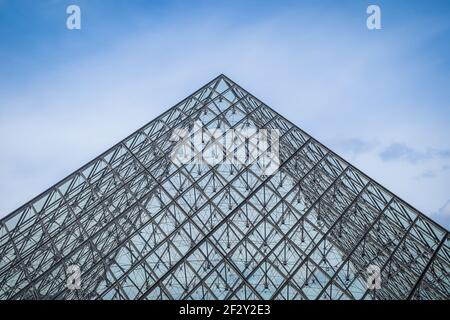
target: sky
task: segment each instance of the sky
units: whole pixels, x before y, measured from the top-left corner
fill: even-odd
[[[90,0],[86,1],[40,0],[0,0],[0,217],[5,216],[172,106],[221,73],[226,75],[391,191],[450,230],[450,1],[252,1],[196,1]],[[66,7],[73,3],[81,8],[81,30],[68,30]],[[368,30],[366,9],[373,3],[381,8],[381,30]]]

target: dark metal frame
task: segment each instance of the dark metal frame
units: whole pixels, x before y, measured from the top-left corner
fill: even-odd
[[[72,174],[0,221],[0,299],[449,299],[450,239],[447,231],[354,167],[225,76],[221,75]],[[209,165],[189,163],[177,166],[169,159],[175,143],[169,139],[175,128],[192,129],[195,121],[202,121],[203,128],[242,129],[249,125],[280,131],[280,167],[273,176],[260,176],[255,163]],[[78,290],[67,289],[67,267],[74,264],[80,265],[82,287]],[[381,269],[382,289],[368,290],[367,284],[369,264]]]

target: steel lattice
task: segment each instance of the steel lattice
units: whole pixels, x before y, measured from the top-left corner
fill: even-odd
[[[0,221],[0,299],[449,299],[450,240],[448,232],[371,179],[226,77],[220,76],[62,181]],[[275,174],[266,176],[258,174],[255,162],[211,165],[192,163],[176,165],[169,158],[175,143],[170,138],[175,128],[192,129],[199,120],[204,128],[241,129],[249,126],[280,130],[280,165]],[[80,265],[82,286],[79,290],[70,290],[66,285],[69,265]],[[367,289],[368,270],[370,264],[380,267],[382,283],[380,290]]]

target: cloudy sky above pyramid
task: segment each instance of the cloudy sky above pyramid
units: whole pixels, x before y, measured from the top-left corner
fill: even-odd
[[[450,229],[450,90],[450,6],[448,1],[325,1],[244,1],[121,1],[16,1],[0,0],[0,216],[4,216],[52,185],[221,73],[225,74],[386,187],[445,226]],[[379,4],[382,14],[382,30],[369,31],[366,27],[366,9],[369,4]],[[70,4],[80,5],[82,14],[82,30],[66,30],[66,7]]]

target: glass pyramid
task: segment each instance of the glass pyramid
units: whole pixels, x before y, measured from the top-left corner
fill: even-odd
[[[220,76],[28,203],[0,220],[0,299],[450,299],[450,243],[449,232],[381,186],[225,76]],[[191,133],[220,132],[224,134],[195,143],[195,154],[203,152],[231,130],[243,131],[247,128],[277,130],[279,146],[275,170],[267,174],[259,159],[276,149],[273,141],[253,160],[247,154],[253,137],[235,135],[232,141],[245,156],[239,161],[225,161],[216,164],[204,161],[174,161],[181,139],[172,139],[177,130]]]

